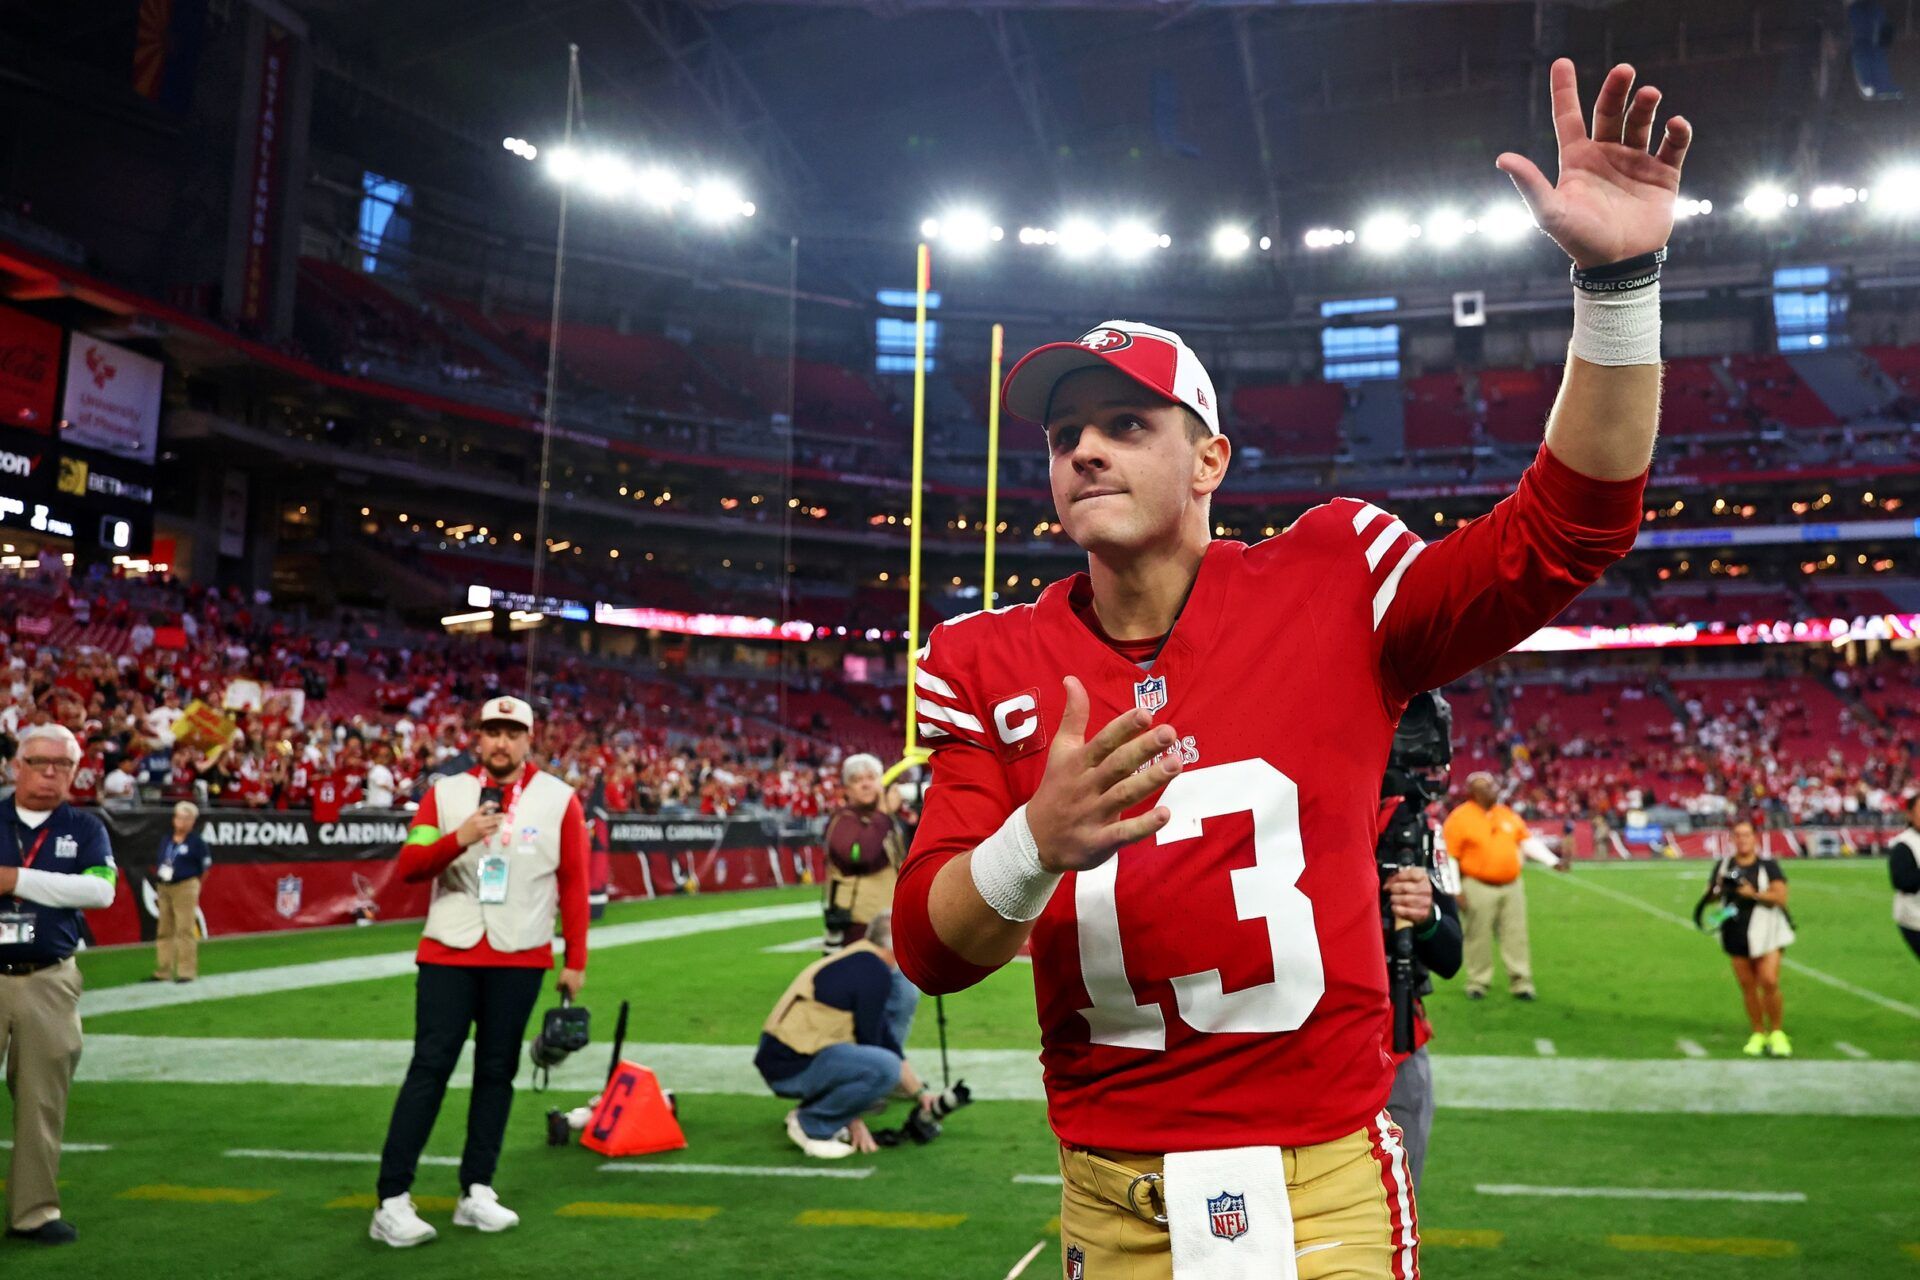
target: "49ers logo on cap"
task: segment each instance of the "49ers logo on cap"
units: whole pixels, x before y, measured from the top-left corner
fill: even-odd
[[[1133,341],[1132,335],[1109,327],[1095,329],[1082,337],[1077,344],[1094,351],[1105,353],[1124,349],[1132,345]]]

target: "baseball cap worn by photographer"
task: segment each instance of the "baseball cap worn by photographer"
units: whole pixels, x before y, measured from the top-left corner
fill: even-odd
[[[1028,353],[1011,369],[1004,384],[1004,402],[1011,413],[1043,425],[1055,387],[1067,375],[1088,368],[1111,367],[1162,398],[1184,405],[1198,415],[1214,435],[1222,435],[1213,383],[1195,354],[1176,333],[1137,322],[1112,319],[1074,341],[1045,344]]]
[[[530,730],[533,726],[533,712],[531,706],[522,699],[504,695],[490,699],[483,705],[479,719],[481,726],[497,723],[511,723]]]

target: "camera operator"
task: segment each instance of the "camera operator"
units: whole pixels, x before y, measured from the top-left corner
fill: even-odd
[[[882,794],[883,766],[877,757],[865,753],[848,756],[840,769],[846,802],[829,816],[823,838],[827,853],[826,942],[832,948],[861,940],[875,915],[890,910],[899,866],[908,845],[896,813],[900,796]]]
[[[381,1159],[371,1237],[398,1248],[432,1241],[436,1230],[420,1218],[409,1193],[419,1159],[470,1031],[475,1041],[472,1087],[454,1223],[489,1233],[517,1226],[518,1216],[500,1203],[491,1185],[512,1103],[514,1076],[528,1019],[552,963],[553,920],[559,911],[567,949],[558,989],[576,998],[584,984],[588,922],[587,839],[580,799],[564,781],[529,762],[533,709],[518,697],[489,698],[481,710],[477,741],[478,767],[439,779],[421,803],[399,858],[399,875],[408,882],[433,881],[433,893],[419,950],[414,1053],[392,1115]]]
[[[1451,708],[1439,694],[1429,692],[1411,702],[1396,732],[1382,789],[1382,825],[1377,848],[1392,1013],[1389,1042],[1397,1067],[1387,1111],[1401,1128],[1416,1192],[1422,1173],[1433,1112],[1431,1071],[1426,1046],[1433,1034],[1421,999],[1431,991],[1431,973],[1450,979],[1460,968],[1463,948],[1462,930],[1455,898],[1457,875],[1437,840],[1426,810],[1432,793],[1426,774],[1443,770],[1450,761]]]
[[[898,973],[892,945],[891,912],[881,912],[868,923],[865,939],[809,964],[784,991],[764,1024],[754,1064],[776,1096],[800,1101],[784,1120],[789,1138],[808,1156],[829,1160],[877,1150],[879,1145],[861,1117],[890,1094],[915,1099],[930,1116],[936,1097],[905,1058],[901,1029],[890,1013]]]

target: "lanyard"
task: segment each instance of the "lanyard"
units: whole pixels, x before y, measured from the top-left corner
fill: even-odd
[[[504,786],[501,807],[504,818],[499,834],[492,843],[497,843],[503,848],[512,845],[517,826],[517,811],[524,794],[527,773],[524,768],[510,786]],[[490,775],[483,767],[481,773],[483,788]]]
[[[21,867],[32,868],[36,859],[50,832],[51,823],[49,819],[42,827],[38,836],[33,842],[30,848],[25,848],[25,843],[19,832],[16,832],[16,849],[26,849],[21,855]]]

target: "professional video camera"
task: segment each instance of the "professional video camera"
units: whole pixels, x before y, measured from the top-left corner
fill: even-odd
[[[1425,810],[1444,781],[1444,771],[1451,761],[1451,708],[1438,692],[1426,692],[1411,700],[1396,730],[1381,790],[1382,801],[1398,798],[1377,840],[1376,859],[1381,886],[1381,911],[1387,949],[1394,1031],[1392,1044],[1396,1053],[1411,1053],[1415,1047],[1415,1000],[1431,991],[1430,977],[1414,956],[1412,925],[1391,915],[1385,885],[1400,870],[1412,867],[1432,872],[1435,836]]]
[[[935,1098],[926,1112],[916,1105],[910,1112],[906,1121],[897,1129],[876,1132],[873,1136],[876,1143],[883,1147],[896,1147],[910,1140],[916,1145],[925,1145],[939,1137],[943,1130],[942,1122],[955,1111],[972,1102],[971,1089],[960,1079]]]
[[[572,1005],[570,998],[563,994],[561,1005],[548,1010],[544,1015],[541,1029],[528,1050],[534,1068],[533,1079],[536,1090],[544,1090],[552,1068],[589,1043],[590,1015],[586,1008]]]

